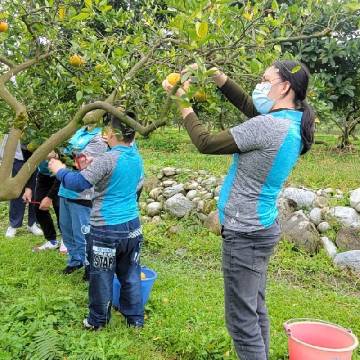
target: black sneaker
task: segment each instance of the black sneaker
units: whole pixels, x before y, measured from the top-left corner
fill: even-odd
[[[69,266],[69,265],[63,270],[63,274],[68,275],[79,269],[83,267],[83,265]]]
[[[139,320],[133,321],[135,320],[131,320],[128,318],[126,318],[126,323],[128,327],[137,328],[135,329],[140,329],[144,327],[144,322]]]

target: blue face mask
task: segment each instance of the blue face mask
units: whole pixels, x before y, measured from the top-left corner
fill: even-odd
[[[268,82],[264,82],[264,83],[257,84],[252,94],[252,99],[255,107],[257,111],[261,114],[266,114],[270,112],[275,103],[275,101],[269,98],[268,95],[271,89],[272,84]]]

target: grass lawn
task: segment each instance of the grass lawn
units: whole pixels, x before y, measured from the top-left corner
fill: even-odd
[[[144,224],[145,235],[142,262],[157,271],[158,277],[146,308],[146,326],[141,332],[126,328],[123,320],[115,311],[109,327],[100,332],[87,332],[82,329],[81,323],[87,312],[87,284],[81,280],[81,272],[66,277],[60,273],[65,264],[65,258],[56,252],[33,254],[30,249],[40,240],[22,231],[14,240],[7,240],[0,234],[0,360],[27,359],[60,359],[64,360],[99,359],[143,360],[204,359],[236,359],[224,322],[223,303],[223,286],[221,270],[221,239],[205,230],[194,217],[177,221],[171,218],[160,225]],[[283,240],[279,245],[270,265],[268,289],[268,303],[272,323],[271,360],[287,359],[287,341],[282,325],[287,319],[303,317],[318,318],[336,323],[351,329],[360,337],[360,279],[345,271],[341,271],[334,267],[323,252],[311,257],[297,250]],[[217,175],[224,174],[231,158],[199,155],[194,149],[183,132],[161,130],[147,141],[139,140],[139,147],[144,157],[147,174],[151,175],[162,167],[173,165],[180,168],[207,169]],[[313,188],[326,187],[340,188],[344,191],[358,187],[360,156],[355,152],[339,155],[323,146],[316,146],[313,152],[301,159],[288,184],[303,185]],[[0,231],[2,235],[7,225],[7,205],[0,202]],[[177,223],[181,231],[177,234],[169,233],[169,227]],[[359,349],[352,359],[360,360]]]

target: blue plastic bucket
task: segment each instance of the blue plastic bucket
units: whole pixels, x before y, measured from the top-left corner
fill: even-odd
[[[143,305],[145,305],[147,302],[150,296],[151,291],[154,283],[157,277],[157,273],[153,270],[150,269],[146,267],[141,267],[141,271],[145,274],[146,278],[141,280],[141,292]],[[113,284],[113,293],[112,304],[114,308],[119,308],[120,293],[121,285],[119,281],[116,276],[117,275],[114,275]]]

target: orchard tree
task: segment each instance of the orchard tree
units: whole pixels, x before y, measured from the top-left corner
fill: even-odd
[[[186,65],[195,61],[200,67],[193,75],[189,72],[182,76],[181,82],[192,76],[192,84],[187,98],[179,99],[185,103],[194,98],[201,102],[199,109],[207,114],[206,119],[212,123],[219,122],[224,126],[223,113],[233,111],[222,103],[219,93],[210,86],[208,66],[217,66],[245,82],[249,89],[268,65],[281,56],[293,58],[295,54],[284,51],[282,45],[335,36],[334,31],[341,18],[335,16],[326,24],[315,28],[318,20],[332,1],[294,0],[291,6],[275,1],[188,0],[183,2],[175,0],[145,0],[141,1],[111,0],[87,0],[76,2],[69,0],[32,0],[25,2],[18,0],[2,0],[0,12],[0,127],[2,132],[8,132],[9,136],[0,170],[0,200],[10,199],[18,196],[30,175],[51,150],[58,147],[82,125],[99,123],[105,111],[115,115],[141,135],[146,136],[175,117],[170,107],[172,95],[166,96],[161,87],[162,80],[171,72],[180,72]],[[33,154],[15,177],[10,177],[16,146],[19,140],[30,143]],[[138,121],[128,118],[114,103],[138,113]],[[233,120],[240,121],[234,114]]]
[[[332,122],[341,132],[339,147],[344,149],[351,144],[349,136],[354,135],[357,126],[360,122],[360,7],[360,3],[356,1],[333,1],[320,16],[317,21],[306,29],[307,33],[312,33],[318,31],[329,23],[334,22],[331,35],[327,37],[307,39],[297,43],[285,44],[284,48],[292,52],[297,53],[300,60],[307,64],[314,76],[314,88],[310,94],[321,118],[325,122]]]

